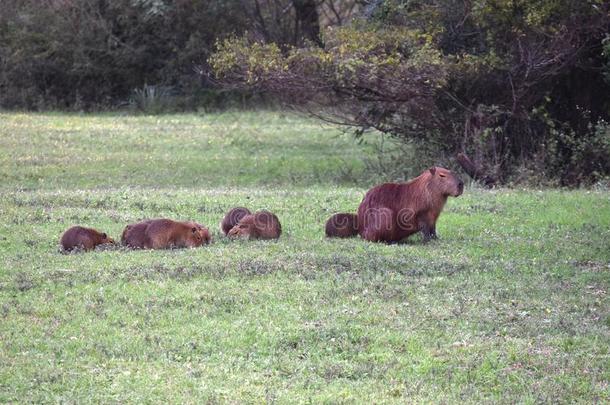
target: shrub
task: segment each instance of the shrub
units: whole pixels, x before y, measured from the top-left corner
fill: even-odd
[[[174,94],[189,95],[207,86],[194,70],[194,66],[203,64],[217,37],[240,32],[246,25],[246,16],[237,0],[192,1],[128,0],[107,1],[89,0],[51,0],[43,2],[36,0],[3,0],[0,4],[0,107],[33,109],[64,108],[81,109],[106,108],[129,101],[149,83],[155,83],[155,89],[172,87]]]
[[[592,129],[596,123],[610,120],[610,87],[606,81],[608,48],[607,31],[610,21],[610,4],[600,0],[584,2],[546,0],[538,2],[522,0],[502,0],[465,2],[453,0],[385,0],[368,10],[369,19],[344,27],[326,29],[323,47],[291,48],[282,53],[272,45],[240,39],[221,40],[210,62],[218,77],[230,86],[252,88],[274,95],[323,119],[351,126],[359,133],[374,128],[405,142],[432,145],[438,158],[461,151],[472,156],[475,163],[501,181],[513,181],[524,166],[544,165],[543,172],[566,185],[589,183],[610,173],[606,164],[577,164],[576,159],[595,158],[605,161],[597,132]]]

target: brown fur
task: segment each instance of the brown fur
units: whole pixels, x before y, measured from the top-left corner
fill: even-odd
[[[433,167],[407,183],[388,183],[377,186],[368,191],[358,209],[359,231],[362,238],[370,241],[397,242],[421,230],[425,242],[436,237],[436,222],[445,205],[448,196],[458,197],[463,191],[463,182],[449,170],[438,167]]]
[[[87,228],[79,226],[73,226],[64,232],[61,238],[60,243],[64,251],[70,251],[76,249],[82,249],[86,251],[94,249],[97,246],[103,244],[114,243],[114,240],[104,233],[91,228]]]
[[[235,207],[228,211],[221,223],[221,230],[226,236],[232,228],[245,216],[251,214],[251,211],[246,208],[242,207]]]
[[[252,215],[252,214],[244,216],[238,223],[238,224],[229,231],[228,235],[232,237],[245,237],[255,239],[276,239],[280,237],[281,233],[281,225],[277,216],[269,211],[261,210]]]
[[[127,225],[123,231],[121,239],[121,243],[126,246],[137,249],[141,249],[145,248],[146,240],[146,230],[148,226],[152,221],[151,220],[147,220],[138,223]]]
[[[180,222],[167,219],[156,219],[154,220],[149,220],[134,224],[128,225],[123,232],[123,243],[128,246],[133,248],[152,249],[183,248],[187,247],[191,248],[210,243],[211,239],[208,229],[197,223],[192,221]]]
[[[358,219],[356,214],[350,213],[336,213],[327,220],[325,227],[325,232],[327,237],[335,237],[344,238],[358,235]]]

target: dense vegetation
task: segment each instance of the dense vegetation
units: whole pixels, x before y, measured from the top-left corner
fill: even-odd
[[[604,1],[555,0],[534,2],[523,0],[465,1],[447,0],[424,1],[412,0],[379,1],[366,18],[353,21],[348,27],[326,29],[323,38],[324,45],[284,49],[272,43],[251,42],[248,38],[225,39],[211,61],[215,71],[226,83],[270,93],[328,120],[353,126],[362,131],[373,127],[431,152],[433,160],[462,151],[474,157],[476,163],[501,181],[516,180],[523,175],[556,181],[567,186],[594,182],[610,175],[610,93],[608,60],[610,5]]]
[[[288,45],[296,45],[318,37],[320,24],[340,24],[354,11],[355,1],[336,5],[331,1],[295,0],[197,0],[193,1],[141,0],[1,0],[0,5],[0,108],[53,109],[98,109],[129,105],[152,112],[174,109],[194,109],[198,107],[224,107],[222,102],[230,98],[218,93],[199,72],[206,70],[207,58],[212,51],[216,40],[231,34],[241,34],[248,28],[253,37]]]
[[[439,240],[423,246],[418,237],[397,245],[366,243],[359,239],[329,240],[323,237],[324,221],[333,212],[354,211],[368,187],[381,179],[361,180],[371,152],[334,128],[289,115],[274,113],[145,116],[0,113],[0,368],[0,402],[123,403],[431,403],[601,403],[610,402],[610,270],[610,199],[608,191],[523,190],[467,188],[463,196],[450,200],[438,223]],[[198,220],[214,230],[214,244],[193,250],[131,251],[119,248],[67,255],[58,253],[59,235],[72,224],[93,225],[116,237],[127,222],[160,216]],[[236,205],[270,209],[279,215],[285,232],[278,241],[229,241],[219,236],[218,223],[227,209]]]
[[[419,162],[446,164],[456,152],[465,152],[481,170],[503,183],[526,181],[555,185],[588,185],[607,180],[610,175],[610,3],[604,0],[471,0],[227,0],[170,1],[166,0],[3,0],[0,4],[0,108],[89,110],[124,108],[152,113],[182,110],[204,110],[258,106],[280,100],[331,121],[349,125],[359,134],[373,127],[418,150]]]
[[[201,81],[194,69],[203,63],[215,39],[225,33],[240,33],[246,18],[240,10],[239,1],[176,1],[170,7],[169,2],[148,0],[68,0],[32,1],[7,0],[0,3],[0,106],[33,109],[66,108],[73,109],[109,107],[152,97],[142,92],[172,93],[194,98],[201,90]]]

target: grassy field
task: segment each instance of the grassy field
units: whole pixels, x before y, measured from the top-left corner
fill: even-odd
[[[143,117],[110,115],[14,114],[0,115],[0,402],[27,402],[284,403],[525,402],[609,402],[610,396],[610,195],[609,191],[507,190],[485,191],[469,186],[461,198],[450,199],[437,227],[441,239],[423,246],[418,236],[398,245],[371,244],[360,240],[325,240],[323,222],[334,211],[354,211],[371,182],[361,161],[372,152],[336,130],[305,119],[277,113],[256,113]],[[214,230],[214,244],[197,250],[129,251],[119,247],[68,255],[58,254],[58,238],[72,224],[90,225],[118,237],[126,223],[153,216],[197,220]],[[279,241],[229,241],[219,236],[218,225],[225,211],[236,205],[270,209],[279,215],[285,232]]]

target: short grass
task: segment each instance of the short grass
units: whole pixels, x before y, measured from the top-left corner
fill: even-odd
[[[0,402],[26,402],[285,403],[526,402],[610,402],[610,195],[607,191],[509,190],[484,191],[470,186],[462,197],[450,200],[438,224],[440,240],[424,245],[417,236],[400,245],[371,244],[358,239],[328,240],[323,237],[323,222],[334,211],[354,211],[370,183],[361,160],[371,153],[337,130],[306,119],[278,113],[247,113],[145,117],[109,115],[0,114]],[[96,227],[117,237],[126,223],[149,217],[192,218],[214,229],[214,244],[197,250],[129,251],[121,248],[101,249],[91,253],[63,255],[57,251],[60,233],[74,223]],[[218,235],[218,224],[227,208],[238,205],[277,212],[285,232],[279,241],[229,241]]]

